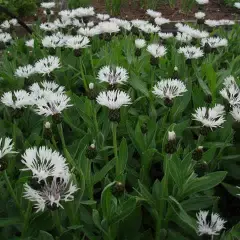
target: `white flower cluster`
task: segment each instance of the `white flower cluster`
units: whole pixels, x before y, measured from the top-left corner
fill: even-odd
[[[174,26],[176,26],[179,32],[184,33],[189,35],[193,38],[201,39],[202,38],[207,38],[209,35],[209,33],[205,31],[203,31],[196,29],[193,28],[188,25],[185,25],[181,23],[178,23]]]

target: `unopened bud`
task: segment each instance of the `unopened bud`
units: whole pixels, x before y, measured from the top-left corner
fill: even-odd
[[[50,122],[46,122],[44,125],[44,126],[46,129],[50,129],[51,127],[51,123]]]
[[[203,146],[200,146],[193,151],[192,156],[193,160],[198,161],[202,159],[203,153]]]
[[[125,190],[125,188],[124,184],[120,182],[116,182],[113,187],[112,189],[112,193],[115,197],[119,197],[122,196]]]
[[[97,150],[95,144],[96,143],[92,143],[87,149],[85,155],[88,159],[92,159],[96,158],[97,154]]]
[[[89,89],[91,89],[91,91],[94,87],[94,83],[89,83]]]
[[[178,71],[178,67],[176,65],[174,68],[174,71]]]
[[[168,134],[168,141],[175,141],[176,139],[176,133],[173,131],[169,131]]]

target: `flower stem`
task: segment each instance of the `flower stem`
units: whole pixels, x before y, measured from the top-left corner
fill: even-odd
[[[29,219],[31,212],[32,208],[32,204],[29,200],[28,205],[28,207],[24,217],[24,226],[22,234],[23,237],[25,237],[25,235],[28,229],[29,223]]]
[[[112,128],[113,144],[114,154],[116,162],[116,177],[117,179],[120,175],[120,170],[118,156],[117,141],[117,125],[116,123],[112,123]]]
[[[81,59],[80,64],[80,70],[83,82],[83,84],[86,92],[87,91],[88,91],[87,81],[86,83],[86,81],[84,72],[83,67],[83,62]]]
[[[52,216],[53,220],[55,223],[55,225],[59,233],[59,237],[61,235],[63,231],[63,227],[62,227],[60,218],[59,213],[59,212],[60,211],[56,210],[52,212]]]
[[[4,176],[7,186],[8,190],[10,194],[14,200],[17,207],[22,215],[23,215],[23,213],[21,207],[21,206],[14,191],[8,177],[6,169],[4,172]]]
[[[63,132],[62,123],[61,123],[57,125],[58,131],[61,141],[63,149],[67,148],[66,147],[64,136]]]
[[[56,150],[58,149],[56,141],[54,137],[54,136],[53,134],[51,140],[53,144],[53,145]]]

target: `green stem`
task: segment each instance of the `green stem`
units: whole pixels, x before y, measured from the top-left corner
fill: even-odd
[[[63,132],[62,123],[61,123],[57,125],[58,131],[61,141],[63,149],[67,148],[66,147],[64,136]]]
[[[92,185],[92,178],[91,169],[91,165],[92,163],[90,159],[87,159],[87,170],[86,168],[87,176],[87,181],[88,189],[89,197],[92,201],[93,200],[93,196]]]
[[[14,148],[17,149],[17,126],[15,118],[13,121],[12,131],[13,141]],[[9,166],[9,173],[13,173],[14,171],[16,160],[16,158],[14,158],[10,161]]]
[[[93,55],[91,50],[89,51],[90,53],[89,52],[90,58],[90,60],[92,68],[92,70],[94,78],[96,78],[95,71],[94,70],[95,68],[94,67],[92,55]]]
[[[116,166],[115,164],[116,170],[116,177],[117,179],[120,175],[120,169],[118,157],[117,139],[117,124],[113,123],[112,124],[112,130],[113,142],[114,154],[116,162]]]
[[[32,208],[32,204],[29,200],[28,205],[28,207],[24,217],[24,226],[22,234],[23,238],[24,238],[28,230],[29,222],[29,220]]]
[[[52,212],[52,216],[53,220],[55,223],[55,225],[59,233],[59,237],[61,235],[63,231],[63,226],[62,228],[61,221],[59,216],[59,212],[60,211],[56,210]]]
[[[94,124],[95,128],[96,134],[97,135],[99,131],[97,117],[97,113],[95,108],[94,105],[93,101],[91,101],[92,105],[92,111]]]
[[[57,144],[55,139],[54,136],[53,134],[51,140],[55,149],[58,150]]]
[[[21,207],[21,206],[14,191],[8,177],[6,169],[4,172],[4,176],[7,186],[8,190],[10,194],[14,200],[17,207],[22,215],[23,215],[23,213]]]
[[[86,92],[87,90],[88,92],[88,86],[86,81],[84,72],[83,67],[83,63],[81,59],[80,64],[80,70],[83,82],[83,84]]]

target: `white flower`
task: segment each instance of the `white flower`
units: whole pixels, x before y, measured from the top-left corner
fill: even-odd
[[[56,209],[54,208],[59,207],[63,208],[63,207],[60,202],[74,201],[74,197],[73,194],[79,189],[70,181],[70,177],[66,178],[60,178],[54,177],[51,182],[44,181],[44,184],[42,188],[41,186],[41,190],[36,190],[30,187],[27,183],[23,185],[25,190],[24,195],[25,198],[35,203],[34,205],[37,210],[37,212],[44,211],[45,207]]]
[[[139,27],[142,25],[149,24],[149,22],[145,20],[134,19],[136,20],[132,20],[131,22],[133,26],[138,28]]]
[[[58,34],[54,34],[50,36],[46,36],[42,39],[42,43],[43,47],[50,48],[54,48],[54,49],[58,47],[62,47],[64,46],[66,41],[65,40],[64,35]]]
[[[54,25],[58,28],[65,28],[72,25],[72,20],[70,19],[57,19],[54,21]]]
[[[175,141],[176,139],[176,133],[173,131],[168,131],[168,141]]]
[[[188,25],[184,25],[180,23],[178,23],[174,26],[176,26],[180,32],[185,33],[193,37],[194,38],[200,39],[201,38],[207,38],[209,35],[209,33],[205,31],[201,31],[197,29],[195,29],[191,27]]]
[[[184,54],[185,58],[190,59],[196,59],[201,57],[205,54],[204,53],[200,48],[193,46],[188,46],[184,47],[180,47],[178,51],[178,53],[180,53]]]
[[[62,93],[54,92],[50,90],[46,90],[42,92],[42,97],[41,97],[36,100],[35,101],[35,112],[39,115],[47,116],[51,116],[59,114],[65,109],[73,105],[69,104],[70,99],[66,94]]]
[[[204,23],[210,27],[214,27],[219,26],[219,21],[215,20],[208,20],[210,19],[207,20],[206,19]]]
[[[168,39],[173,37],[173,34],[172,33],[168,33],[158,32],[159,37],[163,39]]]
[[[208,211],[201,211],[200,209],[199,213],[196,214],[197,218],[197,232],[199,236],[207,234],[208,235],[219,235],[219,233],[223,228],[224,230],[224,225],[226,222],[216,213],[212,213],[211,216],[211,220],[209,221],[207,221]]]
[[[150,44],[149,46],[148,44],[147,50],[152,56],[156,58],[161,57],[165,55],[167,51],[165,47],[161,45],[157,44]]]
[[[38,182],[42,181],[40,180],[45,180],[49,177],[59,177],[64,178],[68,176],[69,172],[68,166],[64,157],[56,151],[54,151],[51,149],[44,146],[37,149],[37,147],[28,148],[22,156],[22,160],[20,161],[27,167],[23,169],[20,170],[25,171],[31,170],[32,174],[33,174],[33,178],[37,178]]]
[[[197,3],[201,5],[208,4],[209,2],[209,0],[196,0]]]
[[[100,22],[98,25],[98,27],[101,33],[110,33],[110,34],[119,32],[120,30],[119,26],[116,23],[112,22],[104,21],[106,22]]]
[[[77,19],[73,19],[72,21],[72,25],[76,27],[82,27],[86,25],[82,22],[81,22]]]
[[[18,20],[14,18],[10,20],[9,21],[10,25],[15,26],[17,25],[18,21]]]
[[[8,20],[5,20],[0,26],[2,28],[6,30],[10,28],[10,24]]]
[[[45,31],[49,31],[50,32],[55,31],[59,28],[58,27],[55,23],[47,22],[46,23],[42,23],[40,26],[40,30],[41,29]]]
[[[148,9],[146,13],[148,15],[152,17],[153,18],[161,17],[162,15],[162,13],[160,12],[154,11],[150,9]]]
[[[115,23],[120,27],[128,31],[130,31],[132,27],[131,23],[129,21],[116,18],[110,18],[110,21]]]
[[[94,9],[95,8],[91,7],[84,8],[81,7],[73,10],[72,10],[75,17],[81,18],[84,17],[94,16],[95,14]]]
[[[11,139],[7,137],[5,138],[0,138],[0,159],[2,159],[5,155],[9,154],[13,154],[18,152],[13,151],[14,146],[12,142],[12,139]]]
[[[86,48],[90,45],[88,45],[90,41],[87,36],[76,35],[78,36],[75,36],[71,38],[69,38],[66,42],[66,47],[74,49]]]
[[[177,32],[176,39],[177,40],[183,43],[187,43],[191,42],[192,38],[192,36],[188,34],[184,33]]]
[[[89,22],[85,25],[88,27],[93,27],[94,26],[94,22],[92,21]]]
[[[78,33],[87,37],[92,37],[96,35],[99,35],[101,32],[100,28],[97,26],[92,28],[85,27],[87,28],[80,28],[78,31]]]
[[[211,128],[211,129],[214,128],[220,127],[225,121],[224,116],[225,112],[224,110],[224,106],[220,105],[221,104],[217,104],[212,108],[200,107],[196,109],[195,114],[192,114],[194,118],[194,120],[201,122],[203,125],[204,126]]]
[[[231,76],[227,78],[224,81],[225,88],[223,88],[220,92],[221,96],[227,100],[231,106],[235,106],[240,104],[240,90],[235,81],[233,77]]]
[[[74,12],[71,10],[63,10],[58,13],[61,17],[63,19],[69,19],[74,18]]]
[[[135,43],[136,48],[139,48],[140,49],[146,46],[146,41],[143,39],[137,39],[136,38]]]
[[[219,20],[219,24],[222,25],[233,25],[236,23],[234,21],[226,19],[221,19],[223,20]]]
[[[25,45],[28,47],[34,48],[34,39],[31,39],[27,41],[26,40]]]
[[[209,20],[205,20],[205,24],[211,27],[221,26],[226,25],[234,25],[235,23],[234,21],[230,20],[223,20],[225,19],[221,20],[211,20],[207,19]]]
[[[51,123],[49,122],[45,122],[44,126],[46,129],[50,129],[51,127]]]
[[[234,77],[230,75],[231,76],[226,77],[224,80],[223,85],[227,88],[229,88],[232,84],[237,85]]]
[[[55,7],[55,2],[42,2],[41,5],[41,7],[46,9],[50,9]]]
[[[198,19],[203,19],[204,18],[206,14],[203,12],[199,12],[195,13],[195,18]]]
[[[99,20],[104,21],[108,20],[110,17],[110,15],[106,14],[97,14],[96,16]]]
[[[163,99],[167,99],[171,100],[176,97],[178,96],[182,96],[184,92],[188,91],[187,90],[185,84],[181,81],[177,79],[164,79],[160,81],[154,86],[154,88],[153,93],[158,97],[162,98]]]
[[[54,11],[51,10],[51,11],[44,10],[43,14],[44,12],[44,15],[54,15]]]
[[[5,105],[14,109],[18,109],[23,108],[29,105],[32,105],[33,102],[31,97],[29,96],[31,95],[24,90],[17,90],[19,91],[10,92],[6,92],[2,95],[1,100],[1,102]]]
[[[34,74],[36,73],[34,72],[36,72],[34,67],[31,65],[25,65],[27,66],[19,67],[17,70],[16,68],[15,75],[16,76],[20,78],[28,78]]]
[[[96,100],[97,100],[98,104],[108,107],[108,108],[113,110],[118,109],[122,106],[126,106],[130,104],[131,104],[131,99],[129,96],[129,95],[122,91],[118,90],[111,90],[113,91],[109,91],[101,92],[98,96]]]
[[[152,25],[154,24],[148,23],[146,24],[140,25],[138,28],[142,31],[146,33],[155,33],[159,31],[160,31],[160,27],[156,26]]]
[[[0,42],[6,43],[11,41],[12,39],[11,35],[8,33],[0,33]]]
[[[162,17],[159,17],[155,18],[155,23],[158,25],[162,25],[170,22],[170,20]]]
[[[228,43],[227,39],[223,38],[215,37],[211,37],[209,38],[205,38],[201,39],[201,45],[204,46],[205,46],[206,42],[211,48],[214,48],[223,47],[228,45]]]
[[[101,68],[98,74],[98,78],[100,81],[101,82],[107,82],[111,85],[117,84],[121,84],[125,83],[128,79],[129,78],[127,70],[121,67],[116,66],[118,67],[104,66],[106,67]]]
[[[234,8],[235,7],[239,9],[240,9],[240,2],[235,2],[234,4]]]
[[[240,122],[240,106],[236,106],[234,107],[233,108],[231,112],[230,112],[235,121]]]
[[[49,74],[54,70],[58,68],[60,68],[60,59],[57,57],[53,56],[49,56],[49,57],[42,59],[40,59],[37,63],[36,61],[35,67],[36,73],[42,74],[44,75]]]

